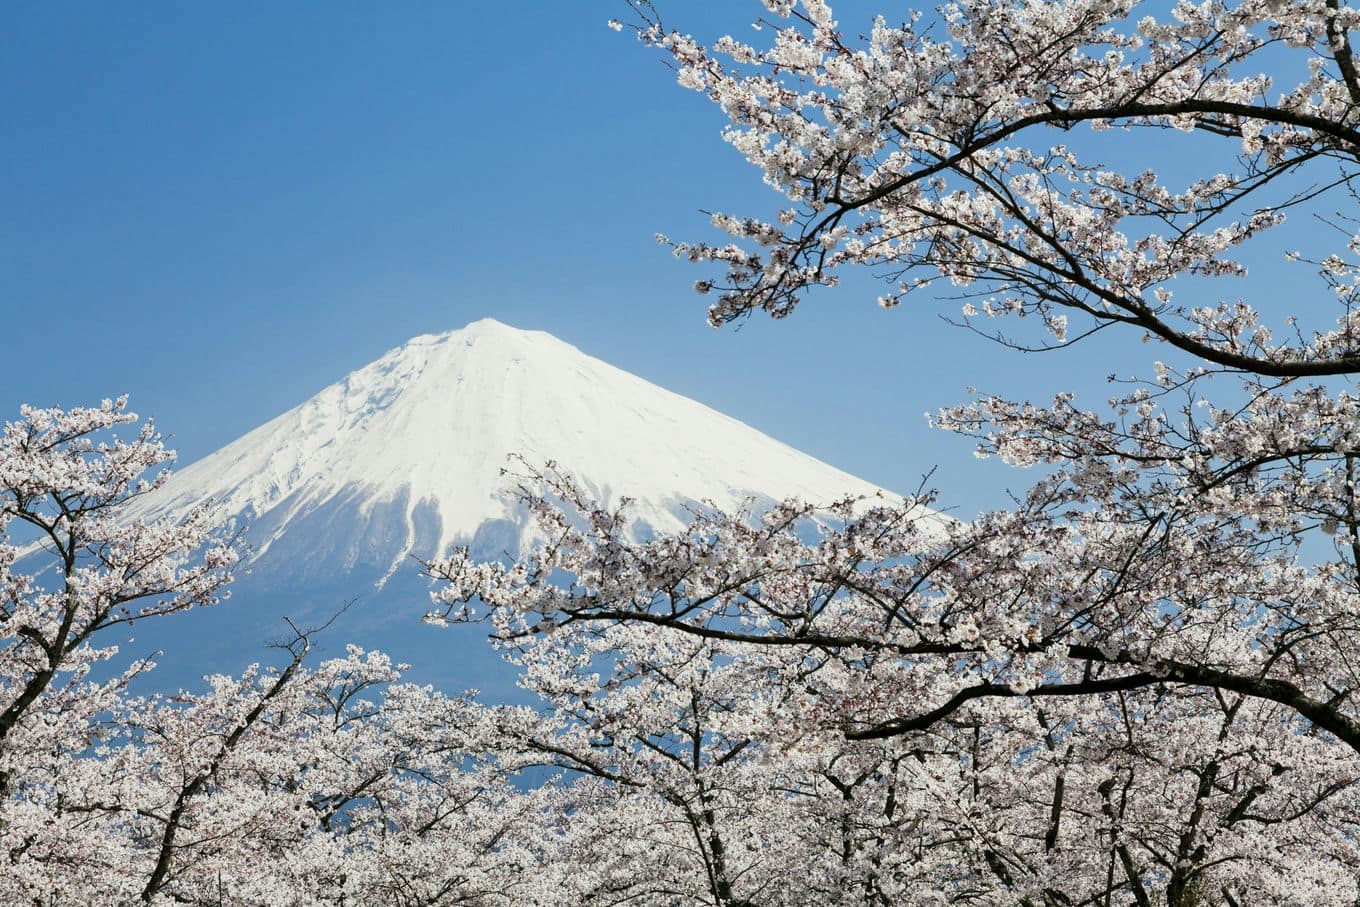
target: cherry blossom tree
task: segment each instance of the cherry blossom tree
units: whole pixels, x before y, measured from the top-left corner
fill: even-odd
[[[443,585],[438,619],[488,620],[521,658],[529,685],[551,697],[554,720],[523,734],[526,748],[552,754],[557,765],[609,781],[628,797],[649,791],[657,818],[694,831],[697,844],[670,837],[677,854],[704,854],[705,864],[674,870],[691,883],[690,896],[719,903],[895,902],[939,896],[975,903],[1225,902],[1276,889],[1280,903],[1333,903],[1354,896],[1356,750],[1300,711],[1296,702],[1326,678],[1288,660],[1305,654],[1296,634],[1254,613],[1297,593],[1298,570],[1280,576],[1272,601],[1253,598],[1286,562],[1270,549],[1234,548],[1231,536],[1194,537],[1186,550],[1159,551],[1142,523],[1114,524],[1108,512],[1054,515],[1054,500],[960,524],[940,519],[916,500],[857,513],[850,501],[840,506],[841,525],[805,542],[799,525],[817,511],[791,503],[764,515],[700,516],[683,535],[632,543],[622,514],[601,510],[565,478],[547,475],[548,492],[532,500],[554,542],[537,561],[515,565],[475,564],[462,555],[432,566]],[[791,879],[770,852],[797,852],[806,871]],[[1322,705],[1341,726],[1352,719],[1340,696]]]
[[[400,669],[383,655],[351,647],[346,656],[309,668],[310,630],[296,629],[272,667],[256,665],[239,677],[211,676],[200,691],[134,696],[128,681],[153,667],[146,660],[119,663],[116,646],[99,644],[111,628],[218,602],[239,555],[230,538],[216,534],[206,507],[178,521],[139,523],[128,516],[126,504],[164,483],[171,456],[149,425],[122,441],[114,433],[136,421],[121,400],[73,410],[28,408],[0,434],[0,525],[19,537],[0,541],[0,901],[7,904],[553,903],[545,875],[526,868],[552,864],[558,793],[517,789],[510,780],[528,761],[502,746],[493,711],[470,700],[399,682]]]
[[[652,4],[634,2],[639,37],[671,55],[681,85],[707,94],[731,120],[725,136],[789,201],[773,222],[716,213],[713,224],[739,242],[675,244],[676,255],[725,266],[721,279],[699,281],[699,291],[719,293],[709,318],[720,325],[758,309],[786,317],[811,287],[836,285],[841,270],[862,265],[893,276],[880,302],[889,307],[944,281],[979,299],[965,307],[966,317],[1031,316],[1057,345],[1113,325],[1131,326],[1206,364],[1275,378],[1349,374],[1359,366],[1349,315],[1355,287],[1354,231],[1337,254],[1296,255],[1320,267],[1324,296],[1341,298],[1340,319],[1330,330],[1279,339],[1265,329],[1251,304],[1183,304],[1176,301],[1177,279],[1246,276],[1239,254],[1247,242],[1286,223],[1286,214],[1320,197],[1349,199],[1360,136],[1354,124],[1360,84],[1349,36],[1360,12],[1337,2],[1176,3],[1165,15],[1134,18],[1137,4],[1125,2],[954,3],[896,26],[879,17],[857,41],[840,31],[828,3],[768,0],[775,40],[767,50],[725,37],[710,48],[664,27]],[[1103,144],[1076,131],[1118,132],[1120,143],[1137,142],[1149,160],[1170,146],[1181,187],[1149,170],[1127,174],[1098,162]]]
[[[97,647],[100,633],[108,628],[216,602],[238,556],[230,544],[209,539],[213,526],[205,508],[195,511],[179,523],[158,525],[119,522],[116,517],[122,504],[157,487],[166,477],[163,468],[172,458],[148,423],[131,441],[107,440],[108,431],[136,420],[122,399],[96,407],[69,410],[24,408],[22,420],[6,424],[0,439],[0,797],[10,792],[16,762],[26,758],[24,750],[47,751],[68,728],[104,708],[131,675],[147,667],[139,662],[112,679],[95,683],[88,678],[91,667],[117,650]],[[22,545],[4,544],[12,527],[25,533]],[[162,471],[150,480],[143,477],[150,469]]]
[[[846,32],[821,0],[766,0],[763,47],[724,37],[709,46],[666,26],[652,3],[632,2],[637,36],[667,54],[682,86],[708,95],[731,122],[725,136],[787,200],[776,216],[713,215],[728,242],[670,242],[677,256],[720,269],[695,287],[718,296],[709,317],[718,326],[760,310],[785,318],[814,288],[835,286],[847,267],[888,276],[881,305],[947,294],[962,298],[960,322],[1020,350],[1058,350],[1097,332],[1134,330],[1167,358],[1108,400],[1082,406],[1066,392],[1046,404],[983,395],[937,415],[938,426],[976,438],[979,453],[1043,473],[1015,506],[958,524],[931,515],[928,499],[831,506],[838,523],[807,537],[817,509],[792,501],[766,514],[701,514],[683,534],[638,544],[627,532],[627,511],[607,512],[560,475],[528,497],[554,542],[520,565],[474,564],[461,555],[430,566],[443,583],[436,619],[487,620],[559,706],[538,746],[611,783],[702,805],[720,770],[748,769],[730,812],[715,809],[707,826],[723,843],[682,850],[705,857],[699,891],[715,904],[808,902],[810,890],[758,880],[772,842],[742,853],[740,823],[768,811],[755,840],[798,840],[799,879],[876,904],[940,898],[977,904],[1354,904],[1360,732],[1354,652],[1360,651],[1360,518],[1355,507],[1358,239],[1352,233],[1360,81],[1349,37],[1360,12],[1336,2],[1179,4],[1139,19],[1131,2],[955,3],[896,25],[883,18]],[[1291,300],[1246,277],[1249,251],[1286,248],[1291,237],[1307,249],[1287,256],[1299,273]],[[1176,155],[1165,175],[1102,164],[1111,139]],[[688,736],[693,754],[683,784],[649,762]],[[1003,334],[1003,318],[1039,327],[1035,336]]]
[[[70,901],[176,903],[533,903],[533,881],[513,869],[543,861],[532,849],[547,823],[537,821],[544,807],[507,784],[508,772],[485,755],[482,711],[470,703],[396,681],[399,675],[387,657],[356,648],[311,670],[301,666],[308,647],[300,636],[281,669],[252,668],[241,677],[213,677],[204,693],[124,702],[108,719],[120,734],[93,757],[72,759],[47,785],[47,801],[31,801],[48,819],[19,859],[9,884],[14,903],[33,898],[34,891],[59,891]],[[97,856],[73,860],[87,846]]]

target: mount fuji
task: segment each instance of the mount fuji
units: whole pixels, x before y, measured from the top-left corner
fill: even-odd
[[[728,511],[792,497],[824,504],[849,494],[898,497],[795,450],[727,416],[600,361],[545,333],[516,329],[487,318],[456,331],[417,337],[172,477],[164,487],[135,503],[134,519],[173,518],[206,501],[244,529],[247,571],[224,604],[140,626],[128,652],[161,649],[156,685],[193,683],[203,672],[238,671],[251,660],[268,660],[261,643],[283,634],[285,616],[298,625],[320,624],[348,601],[354,603],[321,637],[323,658],[349,641],[383,650],[415,667],[410,676],[456,688],[472,686],[504,693],[512,677],[483,640],[420,624],[429,599],[415,559],[431,559],[463,544],[485,559],[513,555],[533,544],[532,529],[505,470],[513,454],[534,467],[551,459],[606,505],[632,498],[630,531],[637,537],[681,528],[694,504],[705,501]]]

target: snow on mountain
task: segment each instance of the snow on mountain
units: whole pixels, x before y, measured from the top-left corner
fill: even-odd
[[[417,337],[172,477],[164,488],[138,501],[133,518],[174,517],[208,500],[243,527],[251,555],[228,604],[137,626],[134,652],[164,651],[156,682],[160,686],[190,685],[205,671],[231,671],[266,656],[261,643],[284,635],[282,618],[317,627],[350,599],[358,602],[320,638],[324,652],[354,641],[418,666],[412,677],[457,688],[475,686],[513,697],[513,677],[472,627],[459,637],[420,624],[429,596],[413,557],[429,559],[463,543],[486,559],[523,550],[530,542],[525,509],[512,494],[515,481],[502,473],[513,453],[534,467],[551,459],[607,505],[628,495],[634,535],[679,529],[695,502],[709,501],[725,511],[790,497],[826,504],[850,494],[895,497],[704,406],[595,359],[543,332],[518,330],[487,318],[453,332]]]
[[[250,524],[254,561],[267,561],[274,546],[305,547],[305,561],[349,568],[364,563],[390,571],[408,562],[411,554],[427,558],[468,542],[492,556],[523,541],[523,516],[507,490],[514,484],[501,473],[515,453],[536,467],[551,459],[608,503],[628,495],[635,524],[662,533],[684,525],[686,504],[707,499],[729,511],[749,497],[772,500],[792,497],[826,504],[847,494],[878,494],[878,488],[810,457],[712,409],[604,363],[543,332],[519,330],[485,318],[457,331],[417,337],[213,454],[176,473],[166,489],[144,503],[139,517],[179,513],[207,499]],[[292,536],[324,515],[319,535]]]

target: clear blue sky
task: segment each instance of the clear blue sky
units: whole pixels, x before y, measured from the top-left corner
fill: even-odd
[[[948,501],[974,512],[1026,479],[972,459],[970,442],[928,430],[922,413],[962,399],[964,385],[1035,394],[1072,386],[1105,396],[1102,350],[1057,357],[1021,357],[943,325],[930,307],[881,312],[867,283],[824,294],[785,323],[753,318],[739,330],[712,331],[691,285],[703,272],[673,260],[651,237],[658,230],[680,238],[705,235],[704,209],[769,212],[774,198],[751,168],[720,140],[721,115],[701,97],[679,89],[657,55],[604,25],[626,11],[621,0],[531,0],[521,3],[11,4],[0,48],[0,294],[6,348],[0,372],[0,414],[11,419],[20,403],[76,405],[125,392],[173,438],[185,462],[206,454],[414,335],[451,329],[483,316],[554,333],[590,353],[712,406],[862,477],[905,492],[934,464]],[[667,2],[669,24],[704,35],[744,30],[760,7],[731,0]],[[867,24],[872,3],[837,4],[844,25]]]

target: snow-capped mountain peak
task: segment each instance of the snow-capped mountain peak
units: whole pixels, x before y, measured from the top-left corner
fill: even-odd
[[[534,465],[551,459],[607,503],[628,495],[635,524],[661,533],[681,527],[691,502],[709,500],[722,509],[737,509],[747,498],[829,502],[848,494],[874,494],[879,489],[782,444],[727,416],[600,361],[543,332],[520,330],[488,318],[447,333],[418,336],[204,459],[178,472],[165,489],[143,502],[141,516],[173,515],[208,499],[248,523],[253,560],[262,566],[277,559],[295,573],[369,566],[385,576],[414,555],[430,558],[464,542],[492,556],[521,547],[525,518],[510,494],[503,471],[513,453]]]

